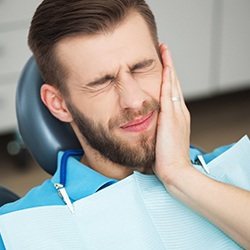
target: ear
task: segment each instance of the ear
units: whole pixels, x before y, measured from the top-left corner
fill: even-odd
[[[68,109],[67,108],[64,97],[61,94],[58,89],[49,84],[43,84],[40,90],[40,92],[41,98],[43,102],[54,116],[60,120],[64,122],[72,122],[72,117]]]

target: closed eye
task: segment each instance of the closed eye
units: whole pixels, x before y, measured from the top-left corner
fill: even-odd
[[[90,87],[96,87],[107,84],[115,80],[115,77],[111,75],[108,75],[108,74],[104,76],[97,79],[93,81],[88,83],[87,86]]]

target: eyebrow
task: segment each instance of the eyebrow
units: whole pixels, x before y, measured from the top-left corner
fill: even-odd
[[[131,71],[135,71],[136,70],[145,68],[151,66],[154,61],[153,59],[146,59],[144,60],[143,60],[131,66],[130,69]]]

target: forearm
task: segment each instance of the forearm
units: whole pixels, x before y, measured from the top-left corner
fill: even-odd
[[[238,188],[212,179],[201,173],[190,165],[190,166],[181,168],[182,170],[172,176],[167,176],[167,178],[162,180],[163,183],[166,188],[172,195],[191,208],[206,218],[246,249],[250,249],[250,218],[249,214],[250,208],[250,192]]]
[[[161,109],[158,118],[158,122],[156,142],[156,160],[153,169],[155,173],[169,192],[183,203],[210,221],[246,249],[250,249],[250,192],[211,179],[194,168],[190,162],[189,151],[190,139],[190,116],[184,101],[177,74],[169,51],[166,45],[160,44],[160,52],[162,56],[163,66],[163,71],[161,93],[160,97]]]

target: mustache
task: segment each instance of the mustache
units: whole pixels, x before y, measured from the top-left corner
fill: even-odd
[[[143,116],[152,112],[157,111],[159,114],[160,110],[160,105],[158,101],[154,99],[150,100],[152,101],[146,101],[142,104],[142,108],[139,110],[126,109],[122,111],[122,113],[110,119],[108,126],[109,126],[109,130],[113,130],[113,129],[121,126],[122,124],[133,121],[136,117]]]

